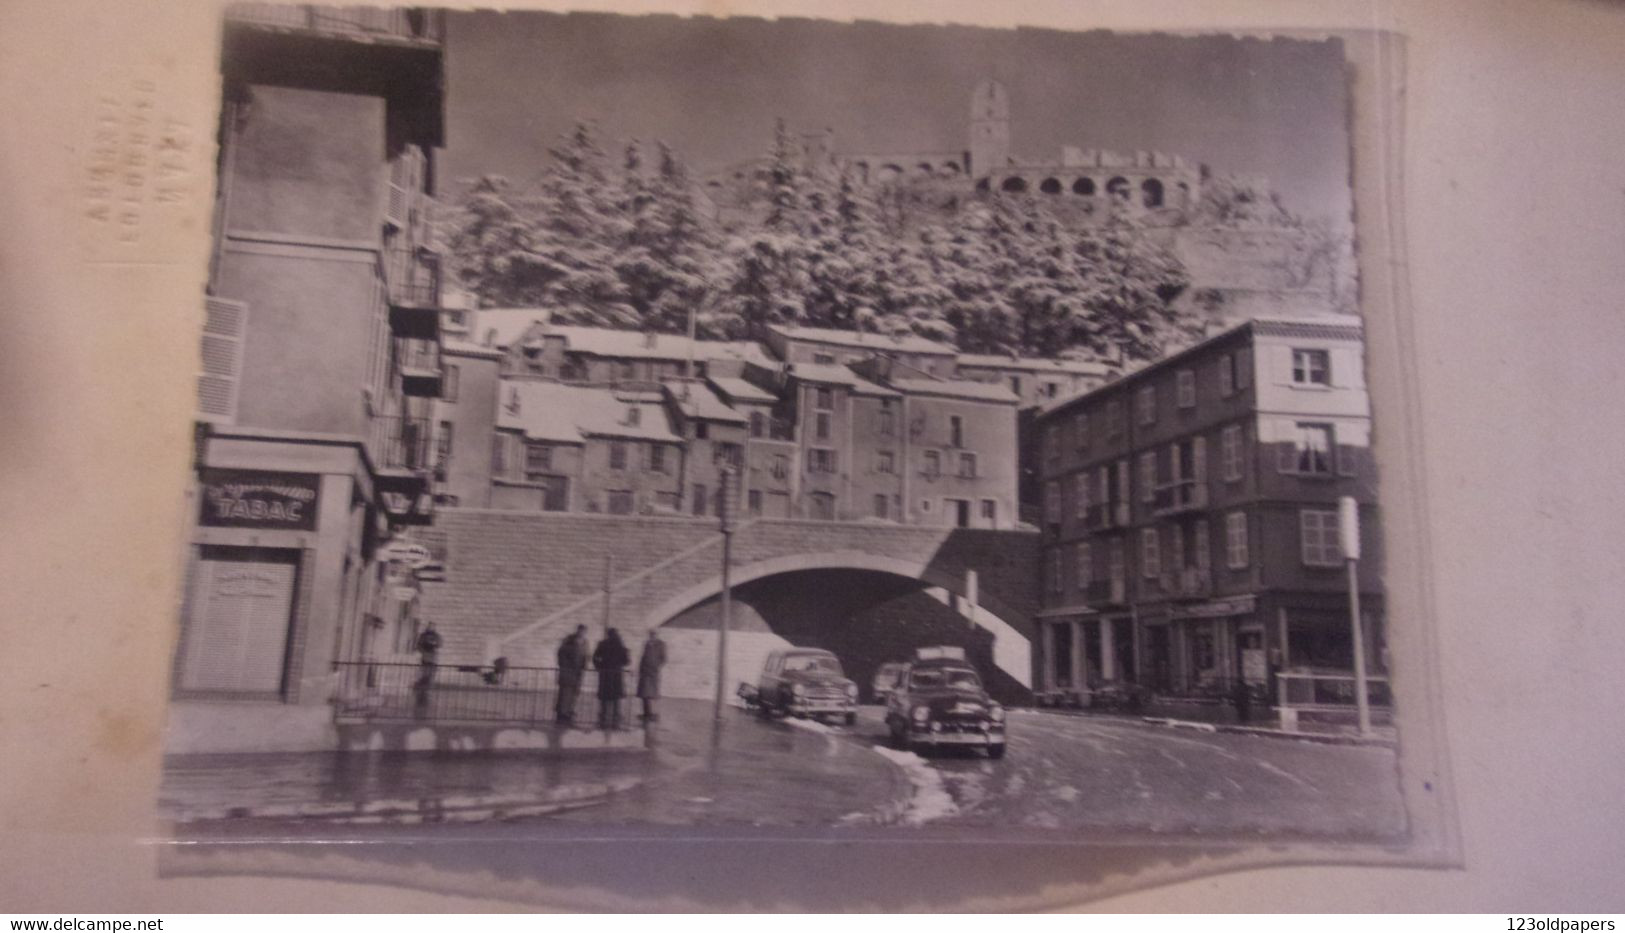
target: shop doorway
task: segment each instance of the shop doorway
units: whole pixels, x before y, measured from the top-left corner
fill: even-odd
[[[192,574],[179,684],[183,691],[278,696],[284,691],[297,573],[298,551],[207,546],[202,548]]]

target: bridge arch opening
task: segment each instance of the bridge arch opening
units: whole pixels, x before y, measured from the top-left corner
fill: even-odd
[[[733,697],[740,683],[754,684],[768,651],[791,646],[824,648],[835,653],[867,701],[875,672],[884,662],[909,660],[918,646],[951,645],[963,648],[995,698],[1014,703],[1030,701],[1031,641],[1023,623],[1006,621],[1014,613],[983,593],[974,611],[964,597],[964,584],[917,565],[862,555],[859,561],[839,557],[780,559],[735,569],[725,694]],[[649,613],[635,629],[659,628],[668,644],[671,695],[705,699],[714,696],[720,585],[719,579],[695,585]]]

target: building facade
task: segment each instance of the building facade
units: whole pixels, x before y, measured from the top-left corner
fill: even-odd
[[[1359,501],[1363,557],[1359,576],[1368,655],[1375,673],[1383,672],[1382,560],[1360,323],[1351,317],[1253,320],[1082,396],[1047,406],[1039,415],[1043,501],[1043,610],[1035,681],[1042,692],[1080,693],[1102,682],[1131,681],[1167,696],[1224,695],[1240,682],[1262,697],[1273,688],[1274,675],[1286,670],[1346,671],[1353,665],[1345,571],[1337,534],[1339,497],[1349,495]]]
[[[437,264],[422,209],[434,186],[433,150],[443,144],[441,20],[418,10],[325,10],[244,5],[227,11],[224,29],[220,168],[207,292],[186,582],[173,675],[168,751],[176,753],[313,749],[335,745],[331,707],[334,660],[372,650],[413,598],[378,552],[390,538],[430,516],[434,399],[443,390]]]

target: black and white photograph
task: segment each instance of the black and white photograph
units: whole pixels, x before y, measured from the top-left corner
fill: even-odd
[[[1388,632],[1382,505],[1354,245],[1349,62],[1341,39],[986,29],[784,20],[239,4],[222,16],[217,173],[188,497],[189,516],[158,808],[178,839],[489,837],[667,830],[955,840],[1407,844]]]

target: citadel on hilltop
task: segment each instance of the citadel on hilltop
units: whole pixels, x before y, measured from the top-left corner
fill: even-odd
[[[950,212],[974,197],[1028,197],[1071,221],[1086,224],[1117,217],[1131,217],[1153,241],[1173,251],[1191,275],[1191,284],[1180,299],[1210,316],[1216,330],[1257,315],[1289,315],[1343,311],[1352,293],[1339,274],[1339,263],[1352,262],[1345,246],[1330,254],[1299,228],[1272,221],[1217,221],[1200,211],[1204,190],[1218,179],[1208,165],[1156,151],[1119,152],[1066,145],[1055,158],[1031,158],[1014,152],[1008,92],[1000,82],[988,78],[976,86],[970,98],[965,149],[945,151],[870,152],[840,150],[833,129],[800,136],[797,157],[802,170],[829,180],[843,178],[862,187],[895,186],[906,188],[919,205]],[[763,157],[732,164],[704,178],[703,189],[716,217],[727,226],[759,220],[770,169]],[[1227,177],[1241,198],[1262,196],[1270,187],[1263,177],[1231,173]]]

